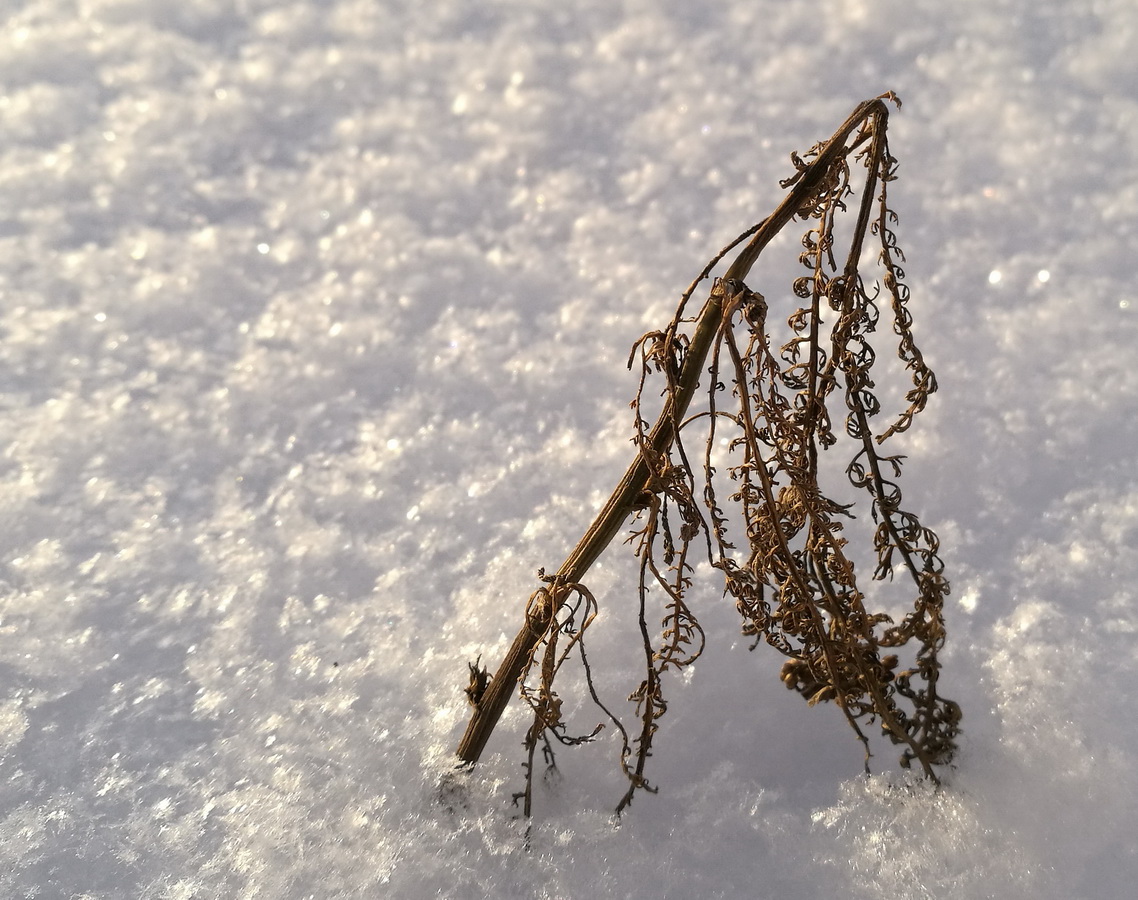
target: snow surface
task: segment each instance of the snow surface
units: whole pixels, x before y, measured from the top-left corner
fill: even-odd
[[[1132,1],[916,0],[777,2],[458,0],[34,0],[4,4],[0,54],[0,897],[394,897],[1123,898],[1138,879],[1138,602],[1138,306],[1132,264],[1138,253],[1138,8]],[[650,774],[661,793],[640,796],[617,828],[609,815],[620,789],[611,738],[561,756],[564,780],[539,791],[530,852],[509,798],[520,785],[522,715],[512,709],[472,776],[448,779],[464,722],[466,660],[499,661],[540,566],[557,567],[629,460],[627,347],[669,317],[680,291],[719,246],[774,208],[790,153],[829,135],[856,103],[892,88],[905,100],[891,127],[902,176],[894,190],[919,336],[943,388],[907,439],[906,496],[942,537],[953,585],[945,686],[965,707],[965,747],[946,791],[906,785],[882,747],[875,777],[860,777],[860,749],[834,709],[808,709],[779,685],[774,653],[750,653],[712,577],[701,606],[711,645],[689,679],[675,682]],[[636,685],[620,590],[604,591],[592,652],[611,697]],[[597,576],[619,587],[627,558],[615,552]]]

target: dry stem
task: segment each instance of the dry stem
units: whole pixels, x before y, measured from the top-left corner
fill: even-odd
[[[518,684],[536,717],[527,735],[526,813],[530,806],[534,747],[549,733],[565,744],[592,738],[566,738],[553,679],[571,650],[580,652],[594,701],[599,705],[584,652],[584,634],[597,605],[582,583],[586,573],[633,514],[644,524],[632,535],[640,561],[640,618],[648,675],[633,696],[642,725],[633,751],[625,728],[609,713],[623,736],[622,765],[631,785],[618,810],[646,783],[643,767],[665,706],[659,678],[666,668],[687,666],[702,651],[702,630],[683,599],[690,582],[689,544],[702,532],[712,564],[721,569],[750,634],[759,635],[789,657],[782,679],[813,703],[835,701],[870,754],[861,722],[874,721],[934,780],[933,765],[950,761],[960,709],[937,695],[937,651],[943,642],[942,600],[947,591],[935,535],[899,506],[900,456],[878,456],[876,445],[907,427],[936,385],[912,338],[904,282],[885,192],[896,170],[884,139],[889,112],[883,97],[862,103],[830,139],[799,159],[786,196],[771,215],[720,252],[685,292],[669,328],[643,337],[634,348],[642,357],[641,394],[649,370],[665,373],[665,405],[649,430],[636,399],[638,454],[579,544],[528,603],[524,622],[492,680],[474,666],[473,715],[456,752],[467,765],[475,763]],[[899,625],[875,632],[889,617],[866,612],[841,532],[847,508],[827,498],[818,485],[818,452],[837,443],[826,402],[840,379],[845,382],[846,432],[858,448],[846,471],[852,485],[869,492],[876,529],[877,579],[892,577],[894,552],[919,589],[915,610]],[[857,268],[869,233],[880,239],[884,292],[890,300],[899,355],[912,377],[908,409],[882,434],[874,436],[870,420],[880,411],[869,372],[875,357],[867,341],[877,322],[876,292],[868,295]],[[810,302],[788,320],[796,336],[776,352],[766,336],[766,302],[743,283],[762,250],[794,218],[818,221],[803,239],[802,262],[812,274],[795,282],[795,294]],[[727,518],[716,501],[712,445],[721,418],[740,430],[730,446],[740,459],[728,469],[746,528],[750,556],[740,560],[727,538]],[[695,475],[680,437],[695,392],[710,359],[710,381],[708,423],[702,506],[696,501]],[[847,206],[851,157],[868,170],[848,252],[840,267],[834,256],[834,222]],[[686,337],[684,309],[694,291],[726,254],[747,242],[709,296]],[[662,645],[654,648],[643,612],[651,586],[668,597]],[[914,669],[894,674],[897,656],[880,654],[914,637],[921,643]],[[720,410],[716,403],[721,365],[729,370],[738,411]],[[822,343],[821,325],[826,308],[836,313],[828,346]],[[750,332],[744,347],[732,332],[738,321]],[[537,690],[524,686],[529,672],[540,674]],[[913,703],[912,713],[898,707],[896,694]],[[682,522],[675,534],[669,511]],[[570,635],[559,651],[557,635]]]

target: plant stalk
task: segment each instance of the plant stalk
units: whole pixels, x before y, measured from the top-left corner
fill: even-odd
[[[642,494],[649,489],[649,465],[639,453],[587,531],[552,579],[548,603],[533,605],[501,664],[478,701],[456,752],[462,763],[477,763],[493,730],[504,711],[533,652],[568,593],[559,586],[578,583],[624,525],[629,516],[642,505]],[[724,275],[722,282],[743,281],[769,241],[810,201],[832,164],[847,152],[845,142],[853,130],[872,117],[883,123],[889,112],[881,98],[861,103],[801,173],[780,205],[757,230]],[[652,449],[659,456],[668,452],[699,382],[708,354],[722,327],[728,290],[714,288],[696,320],[694,333],[685,353],[675,392],[669,392],[664,406],[648,437]]]

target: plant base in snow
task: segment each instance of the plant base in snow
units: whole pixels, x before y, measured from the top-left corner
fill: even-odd
[[[703,651],[704,633],[687,601],[695,557],[705,556],[719,570],[743,620],[743,631],[785,655],[781,679],[812,706],[830,702],[839,709],[870,757],[867,727],[875,724],[902,751],[901,760],[937,782],[936,768],[952,761],[959,729],[960,708],[940,695],[938,653],[945,640],[943,601],[948,592],[937,536],[903,505],[898,481],[904,457],[880,449],[922,411],[937,382],[916,344],[887,191],[897,172],[886,140],[889,94],[861,104],[831,138],[792,160],[797,171],[781,184],[789,191],[776,210],[717,254],[684,294],[671,323],[636,342],[630,361],[641,373],[634,402],[636,458],[589,530],[556,574],[546,577],[527,603],[523,625],[494,677],[474,663],[467,693],[475,711],[456,753],[467,764],[476,762],[511,695],[517,690],[534,714],[526,736],[524,811],[530,814],[536,748],[553,766],[553,744],[581,744],[597,735],[569,736],[556,686],[559,672],[572,657],[581,661],[590,698],[612,722],[622,738],[620,765],[630,783],[616,810],[624,810],[638,789],[651,790],[644,771],[666,705],[663,676],[690,665]],[[630,538],[639,566],[639,619],[644,679],[630,697],[640,724],[631,730],[602,703],[593,684],[584,638],[599,606],[583,582],[586,572],[631,517]],[[843,453],[844,489],[865,498],[873,521],[871,581],[907,579],[915,596],[901,620],[867,609],[845,529],[855,507],[821,485],[834,452]],[[743,283],[765,246],[792,220],[806,223],[788,335],[780,344],[770,340],[767,299]],[[872,342],[885,317],[907,385],[901,411],[881,427]],[[744,246],[695,316],[686,309],[693,292],[732,249]],[[690,409],[702,379],[705,397],[696,411]]]

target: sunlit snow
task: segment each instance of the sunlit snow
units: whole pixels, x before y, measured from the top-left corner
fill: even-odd
[[[0,72],[0,896],[52,898],[693,898],[1126,898],[1138,880],[1138,366],[1134,260],[1138,255],[1138,9],[1132,1],[697,0],[486,0],[31,0],[4,4]],[[905,781],[885,746],[865,779],[858,745],[833,708],[808,709],[777,682],[778,659],[748,646],[710,573],[701,600],[710,645],[689,679],[674,682],[649,776],[661,793],[639,796],[617,827],[610,814],[622,788],[611,738],[561,755],[563,779],[539,789],[529,851],[509,796],[521,786],[523,716],[510,710],[475,773],[453,778],[453,749],[465,723],[467,661],[498,662],[541,567],[557,568],[629,461],[634,378],[623,366],[633,340],[668,320],[680,292],[718,248],[775,207],[791,153],[828,136],[858,102],[892,89],[904,99],[889,138],[902,175],[893,190],[918,336],[942,388],[906,440],[906,497],[941,537],[951,582],[944,689],[964,706],[964,749],[942,792]],[[598,573],[603,609],[591,652],[612,697],[635,687],[619,547]]]

